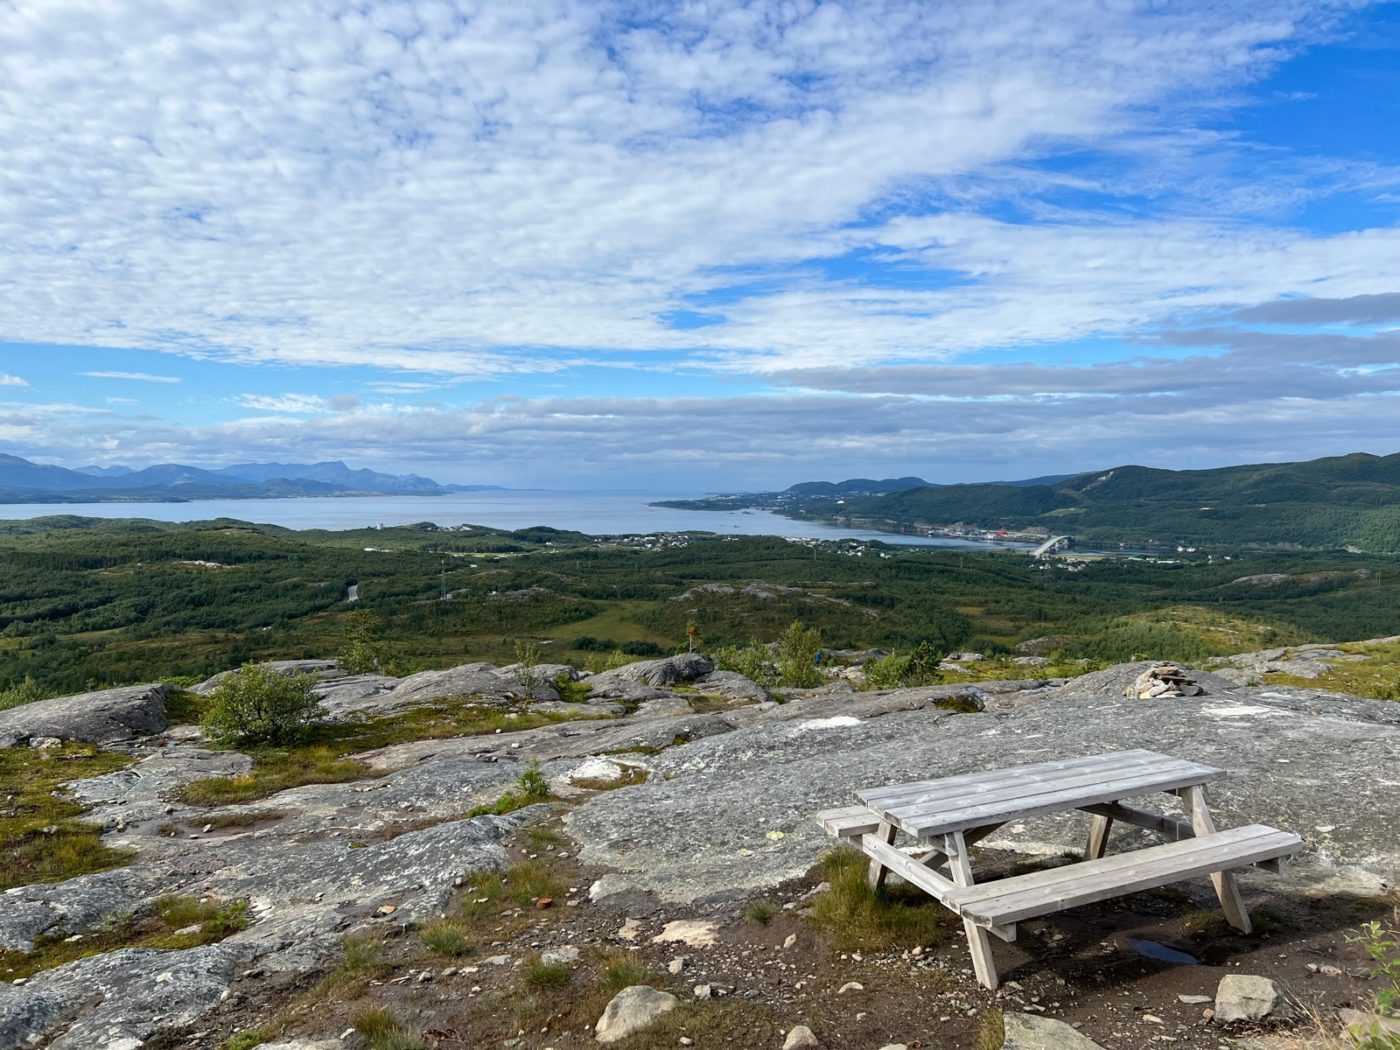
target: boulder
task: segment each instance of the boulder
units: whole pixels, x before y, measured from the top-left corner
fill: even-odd
[[[1066,1023],[1055,1019],[1039,1015],[1015,1012],[1006,1012],[1003,1017],[1004,1041],[1002,1045],[1003,1050],[1103,1050],[1100,1046]]]
[[[1283,1019],[1292,1013],[1287,995],[1280,985],[1268,978],[1241,974],[1228,974],[1220,980],[1216,995],[1214,1021],[1220,1025],[1243,1021],[1258,1021],[1268,1018]]]
[[[13,747],[38,737],[50,737],[95,744],[107,744],[163,732],[169,726],[164,702],[173,690],[166,684],[150,684],[110,689],[32,702],[0,713],[0,747]]]
[[[800,1050],[800,1048],[815,1048],[821,1046],[810,1028],[804,1025],[797,1025],[788,1032],[783,1043],[783,1050]]]
[[[387,704],[394,707],[460,696],[482,695],[488,697],[524,696],[526,691],[517,679],[486,663],[471,663],[452,668],[420,672],[401,680],[386,699]],[[558,693],[551,687],[547,687],[552,695],[548,699],[559,700]]]
[[[736,703],[757,703],[770,701],[773,697],[765,687],[738,672],[722,670],[715,670],[694,680],[693,684],[707,693],[716,694]]]
[[[643,985],[635,985],[623,989],[609,1003],[595,1027],[595,1039],[602,1044],[618,1042],[630,1035],[647,1027],[659,1017],[677,1006],[680,1002],[674,995]]]
[[[317,659],[302,659],[300,660],[270,661],[263,664],[282,675],[312,674],[322,681],[348,677],[348,673],[340,669],[335,660]],[[241,667],[221,672],[192,687],[189,691],[202,695],[210,692],[226,679],[241,673]]]
[[[595,675],[588,679],[588,684],[596,692],[621,683],[662,686],[691,682],[715,672],[714,663],[709,657],[696,653],[686,653],[662,659],[635,662]]]

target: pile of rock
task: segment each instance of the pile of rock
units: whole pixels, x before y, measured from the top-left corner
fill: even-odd
[[[1178,666],[1173,664],[1159,664],[1146,669],[1124,690],[1127,698],[1148,699],[1166,697],[1178,697],[1199,696],[1204,694],[1204,690]]]

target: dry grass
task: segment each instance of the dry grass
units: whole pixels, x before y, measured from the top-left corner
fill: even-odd
[[[830,933],[841,950],[877,950],[937,946],[948,942],[959,920],[921,890],[892,879],[881,891],[872,890],[867,883],[868,858],[855,849],[843,848],[827,853],[822,862],[822,875],[832,888],[818,898],[813,908],[812,923]]]

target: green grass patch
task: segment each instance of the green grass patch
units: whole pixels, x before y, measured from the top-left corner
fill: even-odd
[[[537,959],[523,966],[520,976],[521,981],[528,987],[537,991],[556,989],[569,985],[571,977],[570,969],[565,963],[548,963]]]
[[[822,875],[832,888],[816,900],[811,920],[817,927],[828,932],[841,950],[877,950],[937,946],[948,942],[958,922],[957,918],[921,890],[892,879],[880,890],[872,890],[867,883],[868,858],[855,849],[843,848],[828,853],[822,860]]]
[[[467,927],[458,919],[440,919],[425,924],[419,931],[420,939],[429,950],[437,954],[455,958],[465,956],[473,950],[473,942]]]
[[[173,896],[160,899],[148,911],[120,919],[96,931],[89,932],[74,941],[65,931],[36,937],[34,950],[29,952],[10,951],[0,952],[0,973],[7,981],[25,977],[80,959],[125,947],[184,949],[218,942],[248,926],[247,905],[243,900],[224,902]]]
[[[503,815],[532,804],[546,801],[551,797],[547,782],[541,772],[535,768],[530,768],[521,774],[516,788],[506,792],[492,804],[476,807],[466,813],[468,818],[486,815]]]
[[[599,982],[610,995],[614,995],[628,987],[646,984],[654,978],[651,972],[641,963],[628,955],[618,955],[605,958],[599,969]]]
[[[85,811],[81,805],[59,792],[62,784],[105,774],[131,766],[133,760],[128,756],[72,743],[50,749],[0,748],[0,798],[7,800],[0,812],[0,890],[38,882],[52,882],[116,867],[128,862],[134,854],[103,845],[98,826],[76,819]]]
[[[1400,701],[1400,642],[1381,645],[1349,644],[1338,646],[1352,655],[1365,657],[1359,660],[1331,661],[1331,668],[1317,677],[1311,678],[1279,674],[1269,674],[1263,678],[1267,684],[1293,685],[1305,688],[1317,688],[1352,694],[1371,699]]]
[[[378,718],[324,724],[311,729],[304,742],[290,747],[249,750],[255,767],[248,773],[230,777],[205,778],[186,784],[179,797],[189,804],[224,804],[249,802],[306,784],[337,783],[385,775],[347,756],[410,741],[488,734],[501,730],[522,730],[582,718],[598,717],[589,711],[535,713],[526,705],[513,713],[473,702],[470,698],[452,698]]]
[[[354,1028],[364,1038],[367,1050],[430,1050],[430,1045],[386,1008],[366,1007],[355,1014],[352,1020]]]

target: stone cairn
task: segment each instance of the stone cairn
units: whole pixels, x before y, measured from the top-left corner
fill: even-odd
[[[1204,690],[1198,685],[1179,667],[1173,664],[1159,664],[1144,671],[1125,690],[1125,695],[1130,698],[1144,699],[1195,696],[1203,695]]]

